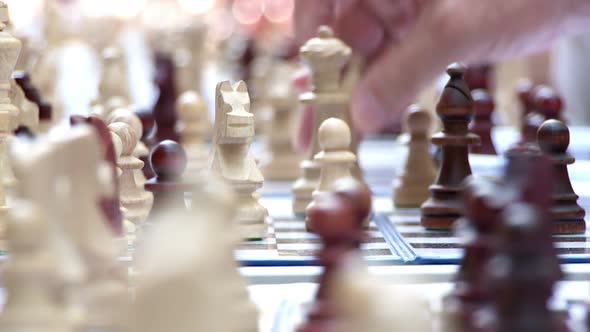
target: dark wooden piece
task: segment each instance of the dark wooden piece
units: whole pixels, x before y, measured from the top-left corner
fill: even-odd
[[[44,99],[40,94],[39,90],[35,87],[27,71],[15,71],[12,76],[23,91],[24,94],[27,99],[38,106],[39,110],[39,118],[40,122],[50,122],[52,119],[52,108],[51,104]]]
[[[113,186],[114,186],[113,195],[109,197],[103,197],[100,201],[100,206],[112,229],[117,235],[122,235],[123,231],[123,219],[120,206],[119,185],[117,170],[117,164],[115,150],[112,140],[110,131],[105,123],[99,118],[95,116],[88,117],[79,115],[74,115],[70,117],[71,126],[83,124],[88,124],[94,128],[99,138],[101,145],[103,160],[108,162],[112,170]]]
[[[535,89],[534,102],[536,111],[543,116],[545,120],[553,119],[562,121],[562,114],[563,102],[560,96],[556,92],[555,90],[547,86],[541,86]]]
[[[140,140],[148,146],[149,139],[152,135],[155,126],[152,112],[147,110],[139,110],[135,112],[141,121],[143,128],[143,132]],[[152,169],[149,160],[149,152],[147,156],[140,156],[139,158],[144,164],[142,171],[146,179],[149,179],[155,176],[155,174]]]
[[[347,178],[338,181],[333,188],[335,191],[321,196],[310,210],[308,215],[315,231],[320,237],[322,241],[322,247],[318,254],[318,260],[323,269],[319,282],[319,287],[313,304],[307,316],[307,320],[297,328],[297,332],[338,332],[338,314],[336,306],[330,298],[328,292],[336,274],[348,255],[359,250],[360,244],[364,236],[362,224],[369,215],[371,207],[371,193],[365,185],[352,178]]]
[[[479,322],[476,318],[478,314],[488,309],[491,303],[486,271],[488,265],[495,252],[497,244],[497,234],[501,221],[499,217],[502,210],[505,206],[504,202],[494,198],[502,192],[500,184],[486,178],[478,177],[469,177],[466,181],[463,195],[465,208],[465,218],[460,228],[465,239],[464,245],[465,253],[460,265],[459,271],[456,276],[456,285],[453,291],[443,299],[443,311],[445,315],[445,330],[477,331]]]
[[[165,140],[179,141],[179,137],[176,131],[177,116],[175,106],[177,94],[175,79],[175,66],[173,60],[170,55],[159,53],[156,56],[156,74],[154,80],[159,92],[158,98],[152,110],[152,114],[155,124],[155,126],[146,143],[150,148]]]
[[[436,181],[430,188],[431,196],[421,207],[421,222],[424,227],[431,229],[447,230],[451,229],[456,220],[461,217],[463,208],[461,199],[462,181],[471,174],[471,170],[468,157],[468,151],[469,145],[478,144],[480,140],[478,136],[469,132],[468,125],[473,114],[473,100],[469,89],[463,79],[464,67],[456,64],[446,69],[451,78],[445,87],[438,104],[436,111],[443,123],[443,131],[434,135],[431,143],[441,146],[441,160],[438,175]]]
[[[150,155],[150,164],[156,176],[145,182],[145,189],[153,193],[154,199],[148,222],[153,222],[161,215],[171,211],[186,211],[185,192],[191,191],[192,187],[190,183],[183,181],[182,177],[187,165],[187,157],[183,148],[176,142],[169,140],[165,140],[157,145],[152,151]]]
[[[476,65],[468,66],[465,71],[464,78],[466,83],[470,90],[482,89],[487,90],[491,90],[491,76],[492,66],[488,64],[484,64],[482,65]]]
[[[538,144],[541,150],[551,159],[553,164],[554,180],[551,192],[552,194],[552,206],[551,210],[553,217],[553,226],[554,232],[560,234],[581,233],[585,232],[585,211],[577,202],[579,197],[573,190],[569,176],[567,165],[573,164],[575,160],[567,151],[570,139],[569,129],[561,122],[557,120],[547,120],[540,127],[538,133]]]
[[[474,109],[475,111],[473,120],[469,127],[472,132],[480,137],[481,141],[481,145],[472,145],[470,148],[471,153],[493,155],[497,154],[493,141],[492,136],[493,121],[492,117],[495,107],[495,103],[487,91],[482,89],[472,90],[472,94],[474,101]]]

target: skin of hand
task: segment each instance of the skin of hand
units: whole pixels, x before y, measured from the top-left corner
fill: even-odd
[[[357,52],[365,57],[368,65],[352,100],[352,115],[355,127],[363,134],[375,133],[389,125],[399,123],[406,106],[412,102],[418,92],[440,74],[449,63],[460,61],[468,64],[480,62],[494,62],[511,56],[522,55],[545,49],[558,38],[590,29],[590,1],[582,0],[416,0],[296,0],[295,21],[296,37],[300,43],[314,36],[319,25],[328,24],[334,27],[337,35]],[[311,116],[306,116],[300,134],[300,144],[304,135],[308,135]]]

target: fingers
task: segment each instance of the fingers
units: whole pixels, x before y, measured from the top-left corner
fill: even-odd
[[[334,7],[334,0],[297,0],[295,2],[294,25],[295,23],[296,41],[300,44],[302,44],[309,39],[315,36],[319,26],[326,24],[330,25],[333,21]]]
[[[388,35],[391,40],[397,42],[403,39],[413,25],[419,13],[419,2],[415,0],[398,0],[394,1],[390,0],[366,0],[366,6],[381,23],[386,30]]]
[[[354,49],[356,53],[368,57],[374,55],[381,47],[385,40],[385,30],[383,26],[365,6],[359,0],[342,0],[335,3],[335,18],[333,24],[336,34],[346,43]]]
[[[302,152],[306,152],[308,149],[310,147],[313,135],[313,111],[312,107],[305,106],[303,110],[303,115],[301,119],[296,142],[296,147],[297,151]]]

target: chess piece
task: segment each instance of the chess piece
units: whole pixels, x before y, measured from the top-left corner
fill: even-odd
[[[462,181],[472,173],[468,157],[468,146],[479,143],[479,138],[468,131],[468,124],[473,114],[473,100],[470,92],[463,78],[464,69],[461,65],[453,64],[447,70],[450,78],[440,98],[436,111],[443,123],[443,131],[431,137],[433,143],[441,146],[441,163],[436,181],[430,188],[431,196],[421,207],[421,224],[428,229],[451,229],[456,220],[462,216],[462,206],[460,198]]]
[[[408,153],[403,168],[394,183],[394,189],[393,198],[394,206],[402,208],[415,208],[419,207],[428,199],[429,195],[428,188],[436,180],[436,169],[430,153],[431,147],[429,140],[429,132],[432,125],[432,119],[429,113],[415,105],[408,108],[406,119],[406,123],[410,136],[408,143]]]
[[[122,171],[120,178],[120,198],[121,204],[127,211],[126,216],[138,229],[146,219],[153,203],[153,196],[138,184],[137,178],[135,174],[137,170],[141,170],[143,163],[132,154],[139,140],[135,130],[125,123],[117,122],[109,125],[109,129],[119,136],[123,145],[123,149],[118,165]]]
[[[170,56],[159,53],[156,56],[156,70],[155,83],[159,91],[158,97],[152,111],[155,124],[153,131],[146,144],[150,147],[157,145],[160,141],[169,140],[178,141],[179,138],[176,132],[177,113],[175,109],[177,97],[175,78],[174,64]]]
[[[0,329],[6,331],[29,330],[39,330],[59,332],[69,330],[64,307],[57,300],[55,295],[58,283],[58,264],[55,252],[51,250],[50,239],[50,228],[47,220],[43,219],[38,208],[30,202],[24,201],[19,201],[11,212],[8,221],[8,235],[10,255],[3,267],[3,283],[7,292],[7,297],[0,320]]]
[[[135,310],[132,316],[134,331],[153,332],[169,329],[179,332],[202,331],[258,332],[258,317],[255,306],[250,302],[247,290],[247,282],[238,272],[234,254],[237,237],[235,226],[229,222],[235,218],[236,208],[231,189],[225,190],[226,184],[216,182],[199,186],[193,193],[190,216],[185,213],[177,215],[173,211],[162,219],[155,221],[153,231],[146,233],[144,245],[137,249],[137,269],[142,272],[137,276]]]
[[[138,137],[143,134],[143,127],[141,121],[137,115],[133,112],[127,109],[123,108],[113,110],[106,119],[106,123],[111,124],[111,123],[120,122],[128,124],[136,133]],[[147,146],[140,140],[134,150],[133,155],[141,160],[148,157],[149,153]],[[135,173],[138,183],[141,187],[146,181],[145,175],[142,170],[136,170]],[[145,163],[143,167],[146,167]]]
[[[491,331],[553,331],[558,332],[567,331],[564,324],[549,310],[548,305],[556,282],[553,269],[548,266],[551,262],[558,262],[554,252],[549,252],[539,249],[540,241],[551,246],[552,241],[549,233],[544,234],[543,228],[540,224],[539,211],[529,204],[511,204],[502,215],[504,220],[500,235],[499,252],[492,260],[487,271],[489,275],[496,319]]]
[[[144,143],[147,146],[149,142],[149,138],[151,137],[154,130],[155,125],[153,115],[150,111],[145,110],[141,110],[135,112],[139,118],[143,127],[143,132],[141,136],[140,141]],[[144,161],[144,166],[142,170],[146,179],[152,178],[155,175],[151,169],[151,167],[149,164],[148,155],[139,158],[143,163]]]
[[[151,212],[148,220],[150,224],[159,219],[163,214],[167,213],[171,210],[175,211],[175,214],[180,214],[187,210],[185,202],[185,192],[190,192],[192,188],[186,181],[181,180],[187,165],[187,156],[185,152],[179,144],[173,141],[166,140],[160,143],[155,147],[150,155],[150,163],[152,168],[156,175],[154,178],[148,180],[145,185],[145,189],[153,193],[154,200]]]
[[[570,139],[569,130],[563,123],[557,120],[547,120],[540,127],[538,133],[538,144],[541,149],[552,161],[554,169],[554,180],[551,192],[553,201],[551,210],[553,217],[553,227],[554,233],[561,234],[584,233],[586,229],[585,215],[585,211],[577,202],[579,197],[574,191],[571,184],[568,172],[567,165],[572,164],[576,161],[567,151]]]
[[[125,60],[122,50],[114,46],[105,48],[102,52],[102,60],[103,62],[101,79],[98,87],[99,99],[102,104],[106,105],[107,101],[114,97],[118,97],[123,99],[128,102],[129,98],[127,71]]]
[[[321,172],[318,187],[313,193],[313,199],[306,210],[308,211],[317,203],[320,196],[323,195],[331,189],[336,181],[343,178],[351,177],[351,168],[356,160],[356,156],[350,150],[351,133],[345,121],[335,118],[329,118],[322,123],[319,129],[318,135],[318,139],[321,150],[313,159],[321,166]],[[314,230],[311,226],[309,218],[307,218],[306,222],[308,230]]]
[[[181,28],[180,36],[180,44],[176,48],[174,57],[177,75],[179,91],[183,92],[190,91],[201,91],[201,81],[203,68],[203,64],[205,59],[206,53],[205,43],[207,35],[207,25],[199,21],[191,21],[190,23]]]
[[[300,57],[311,69],[313,90],[303,94],[299,97],[302,103],[313,108],[314,112],[312,136],[312,141],[307,159],[300,164],[301,176],[295,183],[292,190],[294,195],[293,210],[295,214],[304,214],[307,206],[313,199],[313,192],[317,187],[320,174],[320,166],[312,159],[320,150],[317,135],[319,127],[323,121],[331,117],[335,117],[346,121],[351,129],[347,105],[349,100],[346,89],[341,86],[342,69],[351,57],[351,49],[341,41],[335,37],[333,32],[328,26],[321,26],[318,32],[318,37],[310,39],[300,50]]]
[[[117,206],[122,216],[122,225],[123,233],[125,236],[127,244],[122,250],[122,255],[126,255],[128,250],[129,246],[134,244],[136,237],[136,228],[134,224],[125,217],[127,210],[121,206],[120,201],[120,197],[118,197]],[[111,131],[109,131],[114,149],[115,159],[115,164],[116,180],[117,186],[116,188],[117,196],[119,196],[119,181],[122,171],[118,166],[119,162],[122,152],[123,148],[123,144],[121,140],[118,135]]]
[[[18,121],[19,111],[12,103],[10,99],[10,76],[16,64],[21,47],[21,42],[9,34],[6,30],[6,25],[8,22],[8,7],[4,2],[0,2],[0,47],[1,51],[0,72],[3,76],[0,76],[0,164],[0,186],[4,186],[6,192],[10,192],[11,188],[15,186],[15,180],[7,154],[7,142],[11,139],[13,131],[18,127]]]
[[[556,92],[555,90],[547,86],[541,86],[535,89],[534,99],[535,107],[536,111],[542,115],[545,120],[553,119],[562,121],[562,112],[563,102],[560,96]]]
[[[299,165],[302,159],[299,153],[297,153],[293,147],[293,142],[296,120],[297,99],[295,93],[292,81],[284,78],[292,76],[293,70],[289,64],[282,63],[275,66],[273,73],[274,80],[268,87],[268,99],[272,110],[265,147],[264,157],[261,161],[261,170],[266,179],[273,180],[295,180],[299,174]]]
[[[490,83],[491,79],[492,70],[492,66],[488,64],[484,64],[482,65],[472,65],[467,67],[464,74],[464,79],[467,85],[471,91],[481,89],[488,91],[492,88]]]
[[[262,187],[264,179],[250,150],[250,146],[254,135],[254,122],[253,115],[249,112],[250,102],[246,84],[242,81],[233,85],[227,81],[218,83],[216,90],[216,111],[213,142],[211,155],[209,159],[209,169],[212,174],[217,175],[223,179],[236,191],[238,198],[238,205],[237,222],[243,239],[257,239],[264,238],[267,233],[267,223],[268,211],[258,201],[256,190]]]
[[[475,331],[481,329],[481,322],[476,318],[488,309],[491,303],[491,297],[485,273],[487,267],[496,250],[497,234],[501,223],[500,214],[508,202],[498,198],[501,191],[500,183],[496,183],[486,178],[480,177],[470,177],[466,180],[463,196],[465,207],[465,218],[458,229],[465,239],[463,246],[465,251],[459,270],[455,278],[455,287],[450,294],[444,297],[442,306],[444,331]]]
[[[205,169],[207,160],[208,152],[205,142],[209,124],[205,103],[200,95],[194,91],[190,90],[184,92],[179,98],[176,105],[179,121],[177,124],[177,131],[180,137],[180,141],[187,155],[188,161],[187,170],[187,174],[196,174],[200,173]]]
[[[480,137],[481,143],[480,145],[475,145],[470,147],[470,153],[480,154],[495,155],[497,154],[492,138],[493,118],[495,106],[493,99],[486,90],[479,89],[477,90],[472,90],[472,95],[474,102],[474,117],[469,127],[472,132]]]
[[[533,113],[535,109],[534,102],[533,94],[534,90],[534,86],[530,80],[522,80],[518,82],[517,88],[517,92],[518,98],[520,102],[521,112],[521,117],[520,132],[521,136],[520,143],[536,143],[536,134],[538,126],[530,125],[536,121],[532,122],[528,121],[529,117],[529,114]]]
[[[13,71],[13,77],[17,84],[21,87],[26,98],[30,101],[37,105],[38,109],[38,125],[36,131],[42,133],[44,133],[48,131],[52,121],[52,109],[51,105],[47,101],[42,98],[38,90],[33,83],[28,72],[22,71]]]
[[[87,117],[74,115],[69,118],[72,125],[87,124],[93,127],[99,137],[102,159],[108,163],[111,170],[113,185],[113,194],[106,197],[101,198],[100,205],[112,231],[117,235],[122,235],[123,228],[119,197],[119,184],[117,170],[117,160],[115,148],[110,130],[102,120],[93,116]]]
[[[316,295],[305,322],[297,328],[297,332],[337,331],[338,314],[335,309],[339,306],[330,295],[330,290],[340,267],[344,264],[345,260],[350,253],[359,250],[360,244],[364,236],[362,226],[364,220],[368,217],[371,207],[371,196],[368,188],[353,178],[349,177],[335,183],[333,188],[334,192],[320,196],[317,202],[309,211],[309,218],[313,228],[322,240],[322,247],[318,253],[318,260],[323,269]]]

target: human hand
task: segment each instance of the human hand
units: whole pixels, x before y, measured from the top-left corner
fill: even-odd
[[[386,126],[399,122],[403,111],[421,89],[443,71],[447,64],[457,61],[469,63],[484,62],[493,62],[509,56],[525,54],[548,47],[556,38],[590,27],[590,2],[583,0],[488,0],[482,1],[454,0],[297,0],[295,23],[299,42],[314,36],[319,24],[332,24],[338,36],[367,58],[368,67],[353,97],[352,104],[352,115],[356,129],[364,133],[374,133]]]

